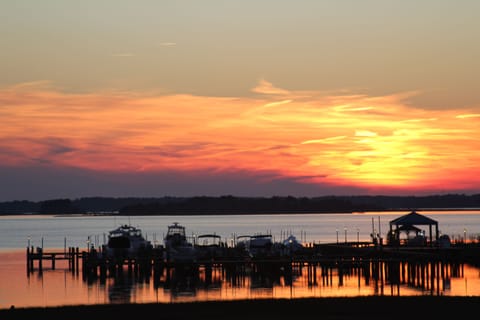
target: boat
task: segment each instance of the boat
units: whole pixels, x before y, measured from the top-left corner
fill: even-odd
[[[185,226],[181,225],[177,222],[175,222],[168,226],[167,233],[164,238],[164,243],[166,256],[166,260],[170,262],[196,262],[196,251],[194,245],[187,239]]]
[[[290,256],[298,252],[303,249],[303,245],[301,243],[294,235],[290,235],[283,241],[282,245],[283,249],[284,247],[283,254]]]
[[[194,245],[199,259],[210,259],[224,256],[226,246],[221,240],[221,236],[214,234],[201,234],[196,237],[195,245]]]
[[[133,259],[153,248],[152,244],[142,235],[142,230],[131,225],[124,224],[113,230],[109,231],[107,244],[103,248],[108,258],[114,258]]]
[[[239,259],[251,258],[249,252],[249,244],[251,236],[252,235],[239,235],[241,236],[236,236],[234,244],[234,249],[233,253],[236,258]]]
[[[251,257],[254,258],[265,257],[271,255],[272,251],[273,243],[271,234],[257,234],[250,236],[250,239],[248,243],[248,251]]]

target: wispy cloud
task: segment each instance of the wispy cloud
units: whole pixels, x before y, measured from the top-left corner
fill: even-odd
[[[340,140],[347,138],[347,136],[338,136],[334,137],[330,137],[322,139],[315,139],[303,141],[302,140],[301,144],[316,144],[318,143],[323,144],[328,144],[335,143],[335,141]]]
[[[475,118],[480,117],[480,114],[464,114],[460,115],[457,115],[456,118],[461,119],[471,118]]]
[[[263,79],[253,91],[263,95],[252,97],[219,97],[182,94],[151,96],[128,93],[106,93],[68,94],[40,85],[29,84],[0,89],[2,126],[0,130],[0,162],[5,166],[28,166],[35,160],[59,166],[110,172],[193,172],[250,172],[253,176],[268,172],[278,177],[337,186],[410,189],[414,188],[445,189],[474,188],[480,184],[479,154],[480,144],[479,110],[433,110],[417,109],[404,103],[402,94],[384,96],[346,95],[325,96],[318,92],[296,92],[276,88]]]
[[[293,101],[289,99],[286,100],[278,101],[268,103],[263,106],[266,107],[273,107],[282,105],[287,104]]]
[[[275,87],[273,84],[263,79],[261,80],[260,80],[256,87],[253,88],[252,91],[258,93],[270,95],[289,95],[290,91]]]
[[[161,42],[159,45],[163,47],[169,47],[171,48],[177,46],[177,43],[175,42]]]
[[[373,137],[377,136],[377,133],[367,130],[356,130],[355,132],[355,136],[360,137]]]

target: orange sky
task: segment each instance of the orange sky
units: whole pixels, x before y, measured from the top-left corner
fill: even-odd
[[[480,193],[479,141],[480,99],[478,84],[480,45],[480,1],[421,0],[383,1],[376,0],[346,1],[328,0],[156,1],[105,0],[61,1],[22,0],[18,1],[0,1],[0,40],[0,200],[93,196],[234,195],[267,196],[271,195],[380,194]]]
[[[335,95],[312,91],[294,91],[278,88],[266,80],[261,80],[252,90],[252,97],[221,97],[199,96],[189,94],[155,95],[114,92],[79,94],[64,93],[51,87],[46,83],[30,83],[0,89],[1,116],[0,139],[0,163],[5,167],[45,166],[82,169],[87,171],[116,173],[183,172],[247,173],[255,179],[288,179],[301,183],[338,186],[351,186],[379,193],[391,192],[414,193],[424,190],[435,192],[474,190],[480,185],[480,170],[478,165],[480,158],[480,114],[472,110],[428,110],[412,107],[406,102],[415,92],[385,96],[347,95]]]

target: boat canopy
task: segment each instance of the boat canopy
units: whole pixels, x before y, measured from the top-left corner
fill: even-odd
[[[200,234],[202,235],[198,235],[197,238],[221,238],[221,236],[216,234]]]

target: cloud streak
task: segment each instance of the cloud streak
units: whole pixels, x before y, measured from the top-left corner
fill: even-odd
[[[161,45],[159,46],[166,47],[173,47],[177,46],[177,43],[173,42],[163,42],[159,44]]]
[[[219,97],[182,94],[153,96],[130,93],[105,93],[71,94],[54,90],[43,85],[22,85],[0,89],[2,125],[0,129],[0,161],[3,167],[17,168],[34,166],[43,163],[64,168],[118,174],[173,172],[212,172],[232,175],[236,172],[248,172],[251,177],[272,177],[337,188],[349,188],[369,190],[373,192],[417,192],[421,190],[473,190],[480,185],[479,153],[475,150],[480,150],[478,118],[479,110],[425,110],[412,107],[404,102],[406,94],[373,97],[364,95],[327,96],[317,92],[298,92],[279,89],[263,80],[251,91],[263,94],[259,97]]]

